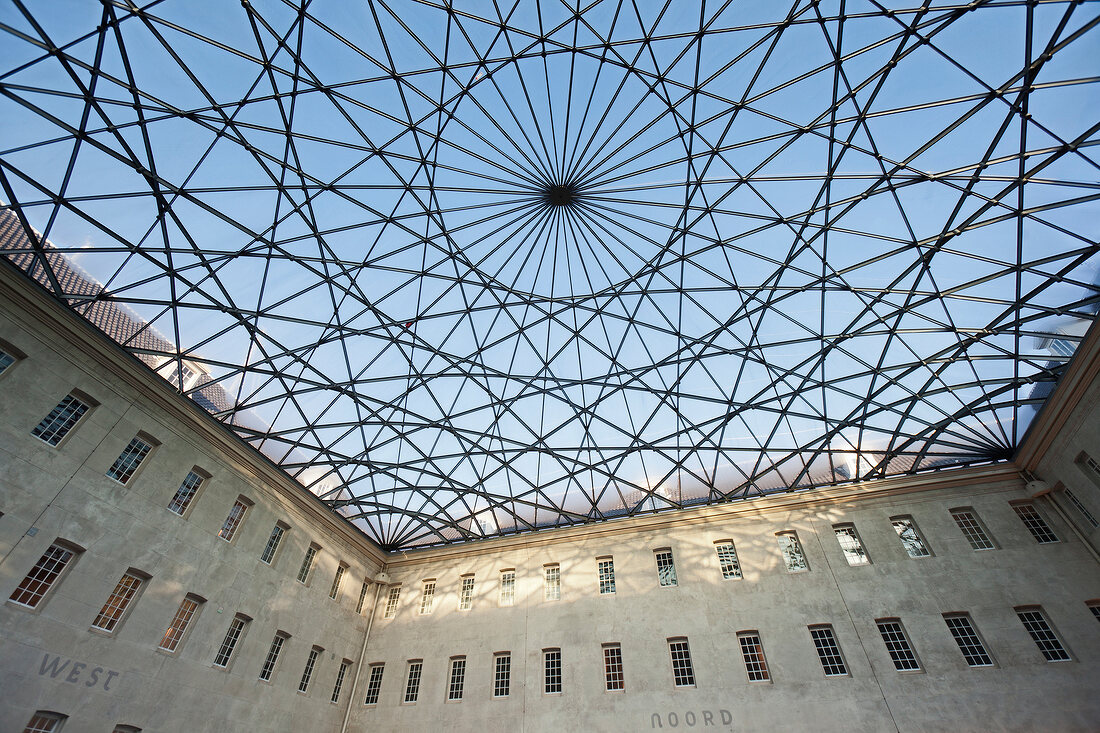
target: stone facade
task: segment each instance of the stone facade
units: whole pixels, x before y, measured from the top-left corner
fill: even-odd
[[[841,486],[666,514],[388,555],[131,357],[12,274],[0,268],[0,348],[21,357],[0,374],[0,591],[9,599],[48,547],[60,539],[75,556],[34,608],[8,600],[0,610],[0,731],[21,731],[36,710],[65,714],[62,732],[111,730],[120,723],[148,731],[405,731],[719,730],[973,731],[1095,730],[1100,724],[1100,615],[1088,603],[1100,600],[1099,532],[1081,510],[1100,518],[1100,474],[1088,462],[1100,458],[1100,347],[1095,329],[1013,463]],[[30,433],[74,389],[96,403],[56,447]],[[112,631],[91,628],[124,572],[143,582]],[[944,619],[964,614],[980,636],[991,665],[968,666]],[[1017,615],[1039,608],[1070,660],[1047,661]],[[125,485],[105,475],[133,436],[151,438],[152,451]],[[900,623],[920,669],[897,671],[878,623]],[[174,652],[157,648],[187,594],[203,601]],[[843,662],[843,674],[826,675],[810,629],[830,629]],[[196,468],[207,478],[182,516],[167,509],[183,479]],[[741,632],[758,637],[767,667],[767,680],[748,679]],[[975,551],[951,513],[964,508],[981,524],[994,548]],[[902,516],[918,527],[929,556],[911,557],[892,523]],[[686,642],[694,684],[676,686],[669,644]],[[1040,544],[1016,511],[1021,501],[1032,508],[1058,540]],[[807,568],[790,573],[776,535],[794,532]],[[868,561],[848,564],[836,525],[853,527]],[[608,644],[621,652],[623,689],[608,691],[605,666]],[[715,543],[733,541],[741,577],[723,578]],[[227,665],[214,664],[236,618],[246,623]],[[546,692],[546,651],[560,654],[561,691]],[[660,584],[655,552],[671,550],[677,584]],[[243,498],[247,511],[229,542],[219,536],[235,502]],[[287,636],[269,682],[259,679],[275,635]],[[613,559],[615,593],[600,593],[599,561]],[[271,564],[260,559],[274,526],[287,528]],[[464,658],[461,700],[452,700],[452,660]],[[297,580],[309,545],[320,547],[306,583]],[[376,703],[366,704],[372,669],[384,664]],[[508,694],[499,696],[497,660],[508,655]],[[500,602],[504,572],[514,572],[514,602]],[[547,567],[557,567],[561,598],[547,590]],[[474,578],[468,610],[460,610],[463,578]],[[420,669],[415,701],[408,701],[410,665]],[[304,668],[318,647],[308,688],[300,693]],[[337,600],[330,599],[333,577],[346,566]],[[342,664],[345,674],[336,703],[331,699]],[[401,588],[392,614],[387,601],[394,587]],[[423,592],[434,582],[429,613]]]

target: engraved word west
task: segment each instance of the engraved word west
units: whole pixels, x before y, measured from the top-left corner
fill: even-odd
[[[119,672],[98,666],[91,666],[86,663],[63,658],[46,653],[43,657],[39,672],[40,676],[48,676],[53,679],[59,679],[71,684],[81,684],[89,688],[99,686],[105,691],[111,692],[114,688],[111,684],[120,676]]]

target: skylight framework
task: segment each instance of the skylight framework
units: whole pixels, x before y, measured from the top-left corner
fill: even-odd
[[[886,7],[870,2],[465,2],[253,0],[239,5],[188,0],[52,4],[12,0],[0,13],[0,247],[7,260],[97,326],[389,549],[442,543],[1009,458],[1097,311],[1100,226],[1098,191],[1100,8],[1094,2],[939,2]]]

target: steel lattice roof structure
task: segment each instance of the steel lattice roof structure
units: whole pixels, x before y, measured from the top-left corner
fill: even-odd
[[[1100,6],[1086,2],[732,2],[302,0],[37,2],[13,0],[0,9],[0,192],[4,258],[118,341],[388,549],[429,545],[827,485],[1009,459],[1097,309],[1100,217]]]

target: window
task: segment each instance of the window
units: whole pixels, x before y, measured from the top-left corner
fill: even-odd
[[[419,612],[422,615],[427,615],[432,612],[434,604],[435,584],[435,579],[423,581],[421,600]]]
[[[870,565],[869,557],[852,523],[834,525],[834,531],[847,563],[851,566]]]
[[[544,694],[560,694],[562,690],[561,650],[556,648],[543,650],[544,674]]]
[[[515,570],[503,570],[500,576],[500,591],[499,602],[501,606],[510,606],[514,604],[515,594]]]
[[[51,446],[57,446],[70,432],[91,407],[89,402],[78,398],[72,394],[68,394],[32,431],[32,435],[39,438]]]
[[[1100,600],[1094,600],[1086,602],[1087,607],[1089,608],[1091,612],[1098,621],[1100,621]]]
[[[1039,544],[1057,543],[1059,539],[1031,503],[1018,503],[1013,505],[1013,509],[1034,538]]]
[[[931,553],[911,516],[897,516],[890,519],[890,520],[906,551],[910,558],[930,557]]]
[[[185,514],[191,503],[198,492],[203,482],[206,477],[193,469],[186,476],[170,502],[168,506],[169,510],[181,516]]]
[[[721,573],[723,579],[740,579],[742,575],[734,544],[732,540],[721,540],[715,543],[715,547],[720,567]]]
[[[832,625],[820,625],[808,627],[813,640],[824,672],[826,676],[844,676],[848,674],[844,661],[834,635]]]
[[[987,652],[981,639],[967,614],[944,614],[945,621],[967,664],[972,667],[993,666],[993,660]]]
[[[404,702],[409,704],[416,703],[418,697],[422,668],[422,660],[410,660],[408,664],[408,669],[407,680],[404,698]]]
[[[46,550],[10,597],[11,602],[31,608],[36,608],[46,594],[56,582],[76,555],[76,551],[56,542]]]
[[[203,599],[189,593],[181,602],[159,645],[159,649],[172,653],[178,649],[182,640],[204,601]]]
[[[1100,524],[1069,488],[1064,488],[1063,492],[1070,502],[1075,508],[1085,519],[1092,528],[1097,528]]]
[[[544,600],[549,601],[557,601],[561,599],[560,566],[556,564],[544,566]]]
[[[119,482],[125,484],[132,478],[152,449],[154,441],[148,438],[144,439],[140,435],[133,438],[108,470],[106,476]]]
[[[757,631],[744,631],[737,634],[749,682],[769,681],[770,677],[759,634]]]
[[[290,635],[279,630],[274,636],[259,674],[259,679],[266,682],[271,680],[274,671],[277,665],[281,652],[286,641]]]
[[[463,611],[471,609],[474,589],[474,575],[467,575],[461,577],[461,583],[458,609]]]
[[[612,557],[605,557],[603,558],[597,558],[598,568],[599,594],[614,594],[616,591],[614,562]]]
[[[463,656],[451,658],[451,664],[447,698],[448,701],[459,701],[463,700],[464,683],[466,667],[466,658]]]
[[[950,510],[951,515],[974,550],[982,550],[995,549],[995,546],[978,519],[976,513],[970,508],[958,508]]]
[[[231,622],[214,660],[214,666],[224,668],[228,668],[236,647],[243,635],[249,620],[248,618],[238,613]]]
[[[316,556],[320,549],[318,545],[311,543],[306,552],[297,575],[297,581],[304,584],[307,584],[311,573]]]
[[[510,685],[510,668],[511,664],[510,652],[494,654],[493,696],[497,698],[506,697],[509,695]]]
[[[346,674],[352,663],[350,660],[344,659],[341,663],[338,672],[331,697],[330,698],[330,702],[334,704],[338,703],[343,682],[345,678]]]
[[[677,586],[677,578],[672,551],[669,549],[654,550],[655,559],[659,581],[659,585],[663,587]]]
[[[1100,462],[1090,456],[1086,453],[1082,452],[1077,458],[1076,463],[1084,473],[1090,477],[1095,482],[1100,483]]]
[[[343,564],[339,564],[335,572],[329,593],[329,598],[336,601],[339,597],[342,581],[347,569],[347,566]]]
[[[23,733],[58,733],[61,729],[63,723],[68,717],[55,712],[41,711],[36,711],[25,727]]]
[[[384,618],[394,618],[397,610],[401,589],[400,584],[389,588],[387,599],[387,603],[385,609]]]
[[[893,663],[897,671],[919,671],[921,668],[910,643],[900,622],[895,619],[880,619],[875,622]]]
[[[603,644],[604,671],[605,675],[605,690],[610,692],[623,691],[625,687],[623,663],[620,644]]]
[[[364,580],[362,584],[360,594],[359,594],[355,610],[356,614],[361,614],[365,603],[365,601],[369,586],[369,581]]]
[[[228,542],[232,541],[243,519],[248,508],[252,502],[243,496],[239,496],[235,502],[225,520],[221,529],[218,534],[219,537]]]
[[[364,705],[377,705],[384,672],[384,663],[377,663],[370,665],[370,674],[367,687]]]
[[[788,572],[793,573],[807,571],[808,565],[800,543],[795,532],[791,531],[776,533],[777,542]]]
[[[1048,662],[1069,661],[1071,658],[1057,635],[1050,625],[1042,609],[1038,607],[1022,607],[1015,610],[1023,625],[1040,651]]]
[[[264,564],[271,564],[274,558],[287,529],[290,527],[282,522],[277,522],[273,528],[266,543],[260,559]]]
[[[16,360],[14,356],[0,349],[0,374],[3,374]]]
[[[675,687],[695,687],[695,678],[687,638],[668,639]]]
[[[314,645],[310,650],[300,681],[298,688],[298,693],[307,693],[309,684],[319,655],[323,649]]]

